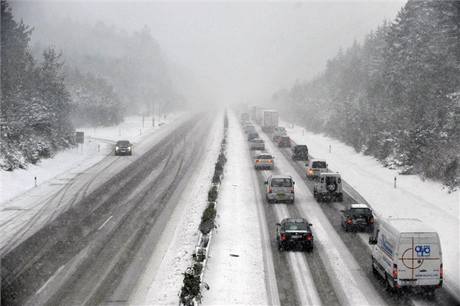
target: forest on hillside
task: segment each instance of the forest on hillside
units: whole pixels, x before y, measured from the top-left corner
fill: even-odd
[[[80,24],[68,19],[54,20],[52,24],[41,26],[39,31],[16,17],[8,1],[1,0],[1,90],[2,94],[0,124],[1,131],[0,168],[4,170],[27,167],[27,163],[35,163],[42,158],[50,157],[60,150],[73,146],[75,127],[88,126],[108,126],[120,123],[127,114],[148,114],[155,109],[165,112],[179,106],[182,100],[175,92],[169,80],[167,68],[159,46],[146,28],[134,33],[126,33],[100,23],[93,25]]]
[[[288,90],[282,90],[274,94],[271,103],[284,111],[285,116],[312,131],[332,136],[352,146],[359,152],[375,156],[387,166],[396,167],[404,174],[417,174],[442,181],[453,189],[459,184],[460,118],[460,1],[415,1],[409,0],[393,22],[386,22],[368,35],[362,44],[357,42],[328,61],[325,71],[313,80],[306,82],[298,82]],[[286,104],[290,107],[279,107]]]

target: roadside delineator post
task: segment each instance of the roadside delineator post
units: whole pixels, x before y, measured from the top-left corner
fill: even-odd
[[[333,146],[329,145],[329,153],[331,153],[332,149],[332,147]]]
[[[394,188],[397,188],[397,178],[395,175],[394,180]]]
[[[37,187],[37,178],[35,175],[34,180],[34,186]]]

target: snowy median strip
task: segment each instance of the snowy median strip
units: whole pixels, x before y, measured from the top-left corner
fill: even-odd
[[[181,305],[197,305],[201,300],[201,290],[203,286],[207,288],[207,284],[203,283],[202,282],[204,270],[206,266],[210,243],[215,225],[216,210],[217,200],[220,184],[223,177],[223,168],[226,162],[225,154],[228,125],[228,120],[227,113],[225,113],[224,124],[224,137],[221,144],[220,154],[215,165],[215,169],[208,195],[208,204],[202,215],[201,222],[199,226],[199,237],[198,242],[195,248],[195,252],[191,266],[187,268],[184,274],[183,285],[179,296]]]

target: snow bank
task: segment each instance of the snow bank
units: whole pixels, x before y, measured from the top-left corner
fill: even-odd
[[[317,158],[323,158],[327,160],[330,168],[334,171],[339,171],[344,179],[366,199],[380,217],[413,217],[418,218],[435,228],[439,232],[443,250],[445,281],[445,286],[460,299],[460,249],[458,243],[460,239],[460,203],[459,192],[448,193],[442,184],[428,180],[423,180],[417,175],[398,175],[398,171],[383,167],[379,161],[372,157],[358,153],[351,147],[331,138],[309,132],[298,126],[285,122],[279,123],[286,127],[288,134],[296,143],[308,145],[310,154]],[[394,180],[396,176],[396,188],[394,188]]]
[[[242,134],[239,124],[234,115],[230,111],[229,116],[230,125],[228,131],[227,162],[217,204],[217,221],[218,227],[214,233],[213,239],[210,250],[207,268],[204,274],[204,280],[210,287],[210,291],[203,291],[203,305],[209,305],[239,304],[246,305],[268,305],[264,266],[260,226],[258,218],[254,188],[259,188],[253,184],[251,173],[247,170],[252,168],[248,155],[246,142]]]

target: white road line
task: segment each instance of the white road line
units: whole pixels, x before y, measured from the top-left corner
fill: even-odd
[[[255,171],[251,171],[252,180],[253,184],[253,190],[254,190],[260,226],[262,241],[265,268],[267,272],[266,283],[267,281],[267,289],[269,296],[269,301],[271,305],[280,305],[279,291],[278,290],[275,270],[270,245],[270,241],[271,237],[266,220],[267,220],[264,209],[263,204],[263,196],[261,193],[259,188],[257,175]]]
[[[54,279],[59,273],[61,269],[62,270],[63,267],[64,269],[64,265],[63,265],[46,281],[45,284],[35,293],[38,294]]]
[[[302,254],[297,253],[289,252],[287,257],[291,273],[294,277],[295,281],[297,294],[299,301],[302,305],[322,305],[321,300],[319,297],[318,292],[314,283],[312,275],[307,263]],[[280,221],[285,218],[290,217],[288,210],[285,204],[273,204],[274,209],[276,217]],[[262,171],[265,181],[269,175],[267,171]]]
[[[114,216],[111,216],[97,229],[100,230],[108,223],[106,222],[109,222],[112,218]]]
[[[302,305],[321,305],[321,300],[313,280],[313,277],[310,270],[305,258],[302,254],[289,252],[290,265],[293,267],[293,271],[297,279],[300,300]],[[282,205],[274,207],[278,217],[282,216],[282,218],[293,217],[298,217],[296,216],[290,216],[289,212],[286,205],[282,204]],[[294,268],[296,264],[297,268]]]

